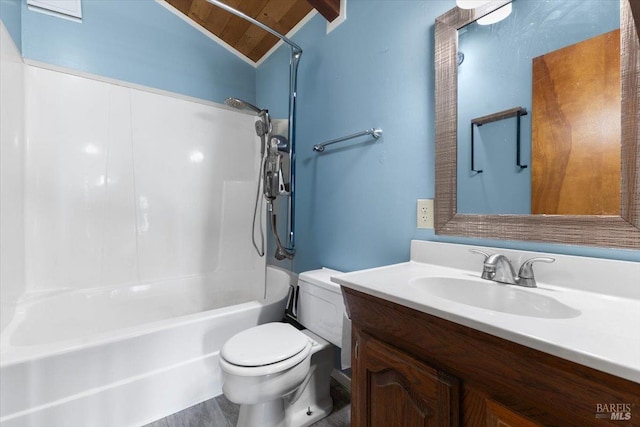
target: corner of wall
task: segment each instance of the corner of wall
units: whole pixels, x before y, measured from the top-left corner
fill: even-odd
[[[20,53],[22,49],[22,19],[21,0],[0,0],[0,20],[8,32],[12,39],[15,46]]]
[[[0,330],[5,328],[13,316],[16,302],[25,290],[24,261],[24,209],[23,205],[24,195],[24,69],[21,55],[3,21],[0,25],[0,302]]]

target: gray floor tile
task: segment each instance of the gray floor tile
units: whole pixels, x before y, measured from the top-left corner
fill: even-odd
[[[312,427],[349,427],[350,425],[351,414],[350,411],[350,405],[349,405],[342,408],[334,411],[327,417],[315,423]]]
[[[225,396],[221,395],[152,423],[143,427],[235,427],[238,417],[239,405],[229,401]],[[331,379],[331,394],[334,404],[332,414],[312,425],[312,427],[350,427],[350,394],[343,386]]]
[[[333,402],[333,409],[331,414],[325,418],[313,424],[311,427],[350,427],[350,394],[347,390],[334,380],[332,378],[330,391]]]
[[[145,427],[169,427],[166,418],[164,418],[151,423],[144,426]]]
[[[214,398],[209,400],[167,417],[168,427],[230,427],[228,422]]]
[[[229,423],[231,427],[235,427],[237,423],[239,412],[239,405],[236,404],[228,400],[225,395],[220,395],[215,398],[222,412],[225,416]]]

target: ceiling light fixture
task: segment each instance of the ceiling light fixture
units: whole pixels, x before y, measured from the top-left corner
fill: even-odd
[[[509,3],[504,6],[496,10],[477,20],[478,25],[490,25],[498,22],[506,18],[511,14],[512,10],[512,3]]]

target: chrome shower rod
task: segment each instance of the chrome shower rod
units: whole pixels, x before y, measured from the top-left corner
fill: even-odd
[[[383,131],[380,129],[375,129],[373,128],[368,130],[360,132],[343,137],[328,141],[321,144],[317,144],[313,146],[313,151],[319,152],[323,152],[326,146],[344,141],[362,136],[368,135],[372,135],[375,139],[379,139]]]
[[[285,36],[281,34],[264,24],[232,7],[225,4],[218,0],[206,0],[210,3],[221,8],[226,11],[246,20],[255,25],[277,37],[287,44],[293,49],[295,53],[302,53],[302,48],[293,42]]]

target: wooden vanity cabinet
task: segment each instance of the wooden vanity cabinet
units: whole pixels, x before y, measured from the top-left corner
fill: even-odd
[[[347,308],[353,324],[352,357],[352,426],[409,427],[414,426],[531,427],[538,426],[578,427],[593,426],[640,426],[640,384],[617,377],[433,316],[378,298],[343,287]],[[606,419],[597,417],[600,404],[630,404],[630,419]]]

